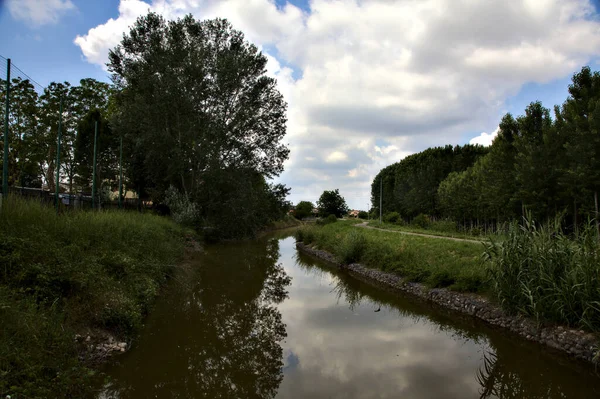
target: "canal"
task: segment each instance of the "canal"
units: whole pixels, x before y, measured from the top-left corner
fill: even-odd
[[[600,398],[600,378],[588,367],[548,353],[542,348],[469,318],[450,313],[367,284],[297,251],[293,237],[285,233],[275,233],[255,241],[210,246],[192,262],[191,267],[178,275],[157,302],[141,334],[130,351],[116,358],[103,369],[109,381],[101,386],[99,398],[475,398]]]

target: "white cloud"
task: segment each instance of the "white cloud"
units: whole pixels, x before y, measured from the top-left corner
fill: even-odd
[[[71,0],[7,0],[7,5],[11,15],[14,19],[23,21],[32,26],[37,27],[49,24],[57,23],[61,16],[67,12],[75,10],[76,7]]]
[[[334,151],[327,156],[326,161],[329,163],[336,163],[348,160],[348,156],[344,153],[340,151]]]
[[[482,132],[480,135],[473,138],[468,142],[473,145],[478,144],[484,146],[490,146],[495,138],[498,134],[500,128],[498,127],[496,130],[491,133]]]
[[[288,140],[292,152],[281,180],[293,188],[293,201],[315,200],[324,189],[339,188],[353,208],[362,208],[369,199],[371,180],[381,167],[429,146],[460,143],[466,131],[487,131],[495,126],[506,99],[515,94],[528,82],[545,83],[564,77],[600,56],[600,25],[590,0],[501,0],[480,2],[469,0],[312,0],[309,13],[289,4],[280,8],[271,0],[157,0],[147,3],[137,0],[121,0],[119,15],[74,40],[90,63],[105,64],[108,50],[118,44],[122,34],[136,18],[150,9],[172,18],[190,13],[200,20],[217,16],[227,18],[251,40],[263,49],[276,48],[277,54],[269,54],[268,73],[277,78],[280,89],[288,102]],[[485,144],[493,138],[492,132],[473,139]],[[296,79],[289,66],[293,66],[301,77]]]

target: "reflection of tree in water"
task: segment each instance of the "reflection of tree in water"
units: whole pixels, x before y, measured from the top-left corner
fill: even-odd
[[[477,373],[477,381],[481,385],[480,392],[482,399],[492,398],[507,399],[519,399],[523,398],[534,399],[573,398],[586,397],[589,393],[589,387],[580,385],[574,379],[552,378],[561,376],[556,364],[545,364],[546,367],[539,367],[539,363],[533,364],[522,354],[503,351],[497,352],[487,349],[484,354],[483,363]]]
[[[209,283],[211,288],[200,291],[197,301],[202,317],[193,321],[206,326],[200,332],[204,335],[193,341],[198,344],[197,350],[189,352],[188,365],[191,387],[196,396],[238,398],[263,397],[274,397],[282,380],[282,349],[279,343],[286,335],[285,326],[275,305],[288,297],[286,288],[290,283],[290,279],[285,273],[281,265],[275,263],[279,256],[278,240],[271,240],[257,251],[256,244],[244,253],[236,252],[237,263],[233,267],[228,261],[202,268],[201,284]]]
[[[277,240],[211,246],[199,259],[197,273],[197,284],[187,292],[181,291],[169,305],[176,317],[164,316],[159,327],[149,335],[138,350],[138,361],[131,364],[140,371],[124,371],[128,378],[119,379],[104,393],[110,397],[122,397],[267,398],[274,397],[282,380],[282,349],[279,343],[286,337],[286,329],[276,305],[287,297],[287,288],[291,280],[277,262],[279,257],[279,245]],[[151,356],[146,355],[149,351],[154,352]]]

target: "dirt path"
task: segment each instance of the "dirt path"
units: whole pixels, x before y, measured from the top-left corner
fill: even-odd
[[[354,225],[356,227],[360,227],[362,228],[378,230],[387,232],[403,234],[408,235],[418,236],[430,238],[444,239],[447,240],[463,242],[478,243],[478,244],[483,242],[479,240],[474,240],[458,238],[432,235],[419,233],[410,232],[394,230],[385,229],[369,226],[368,227],[368,222],[362,222],[364,223]]]

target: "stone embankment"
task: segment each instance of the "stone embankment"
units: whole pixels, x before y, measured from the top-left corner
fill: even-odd
[[[566,353],[573,357],[590,362],[597,362],[598,341],[593,334],[583,331],[560,326],[539,326],[534,320],[520,316],[513,316],[509,315],[483,297],[472,294],[455,292],[445,289],[430,289],[421,284],[404,281],[400,276],[367,267],[360,264],[341,265],[333,255],[325,251],[297,242],[297,248],[314,256],[334,264],[343,269],[394,290],[403,292],[426,300],[446,308],[476,317],[492,325],[505,328],[531,341],[537,342]]]

